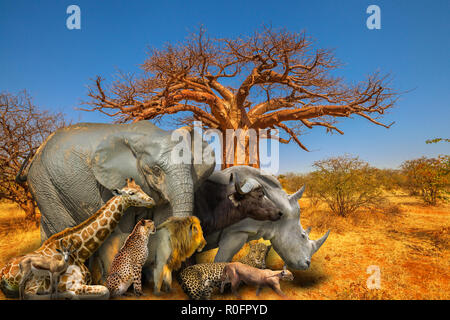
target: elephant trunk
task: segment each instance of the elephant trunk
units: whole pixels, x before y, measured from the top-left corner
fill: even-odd
[[[181,217],[188,216],[192,215],[194,206],[194,187],[190,168],[177,168],[170,176],[170,180],[168,184],[168,188],[167,192],[172,208],[172,212],[173,216],[177,216]]]

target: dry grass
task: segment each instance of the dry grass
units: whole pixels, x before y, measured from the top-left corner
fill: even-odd
[[[0,205],[0,268],[11,258],[34,250],[40,246],[40,235],[39,230],[34,223],[31,223],[25,219],[25,214],[16,204],[1,202]]]
[[[319,205],[315,208],[309,208],[308,199],[301,199],[303,227],[312,226],[311,238],[318,238],[328,229],[333,230],[326,243],[313,257],[310,270],[294,272],[295,280],[291,282],[282,282],[282,289],[292,299],[450,299],[450,256],[449,252],[450,238],[450,205],[441,205],[437,207],[424,206],[419,199],[399,194],[390,197],[391,204],[381,212],[359,212],[348,218],[337,217],[327,211],[325,205]],[[39,245],[39,231],[35,228],[20,225],[24,215],[14,206],[3,204],[0,208],[0,266],[10,257],[28,252]],[[269,288],[264,288],[258,298],[255,294],[255,288],[242,286],[240,292],[244,299],[280,299]],[[158,297],[151,295],[151,286],[144,286],[145,299],[187,299],[179,285],[174,281],[173,292]],[[366,272],[369,265],[377,265],[381,270],[381,289],[368,289],[366,283],[369,276]],[[282,267],[282,261],[272,249],[269,254],[267,264],[269,268],[278,269]],[[201,254],[198,258],[198,262],[212,261],[215,254],[215,249]],[[236,299],[230,294],[212,296],[216,299]],[[245,246],[238,256],[245,254]]]

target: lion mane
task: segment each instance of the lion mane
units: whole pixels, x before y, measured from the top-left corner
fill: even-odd
[[[206,241],[204,239],[200,221],[196,216],[189,216],[187,217],[170,217],[157,228],[160,229],[165,228],[169,231],[172,250],[171,254],[166,265],[172,270],[176,270],[181,267],[181,263],[191,256],[197,249],[200,250],[206,245]]]

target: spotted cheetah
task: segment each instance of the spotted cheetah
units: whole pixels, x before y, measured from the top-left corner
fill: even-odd
[[[133,284],[134,291],[135,295],[143,295],[141,280],[142,272],[142,268],[148,256],[148,239],[151,234],[155,233],[156,229],[153,221],[149,220],[140,220],[136,225],[131,233],[126,240],[124,244],[116,255],[113,261],[108,275],[106,281],[106,286],[109,290],[111,297],[120,296],[126,293],[129,287]]]
[[[182,289],[190,298],[195,300],[210,299],[212,294],[215,289],[219,289],[222,283],[221,278],[224,268],[229,263],[225,262],[219,263],[203,263],[194,265],[186,268],[180,272],[178,276]],[[238,261],[256,268],[264,269],[266,266],[265,259],[271,247],[266,245],[263,243],[249,243],[249,253]]]

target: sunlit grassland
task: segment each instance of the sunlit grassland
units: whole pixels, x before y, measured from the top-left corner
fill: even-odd
[[[344,218],[331,214],[323,203],[311,208],[307,198],[301,200],[300,204],[302,208],[301,221],[304,228],[312,226],[311,239],[319,238],[327,229],[331,229],[331,234],[323,246],[313,257],[310,270],[294,271],[295,280],[291,282],[281,282],[282,290],[292,299],[450,299],[450,256],[449,252],[450,238],[450,205],[444,204],[435,207],[423,205],[419,199],[399,194],[390,197],[392,206],[383,212],[360,211],[350,217]],[[24,254],[38,247],[40,242],[38,227],[25,222],[23,212],[13,204],[4,203],[0,205],[0,267],[11,257]],[[145,296],[140,299],[187,299],[178,284],[174,279],[173,292],[158,297],[154,296],[150,285],[144,285]],[[264,288],[258,298],[255,294],[255,288],[242,285],[240,291],[244,299],[280,299],[268,288]],[[369,276],[366,269],[372,265],[378,266],[381,271],[381,289],[368,289],[366,283]],[[272,269],[282,269],[283,262],[272,249],[267,260],[267,266]],[[211,250],[198,256],[197,262],[212,261],[216,250]],[[231,293],[213,295],[213,299],[236,299]],[[243,247],[237,258],[245,254],[247,248]]]

